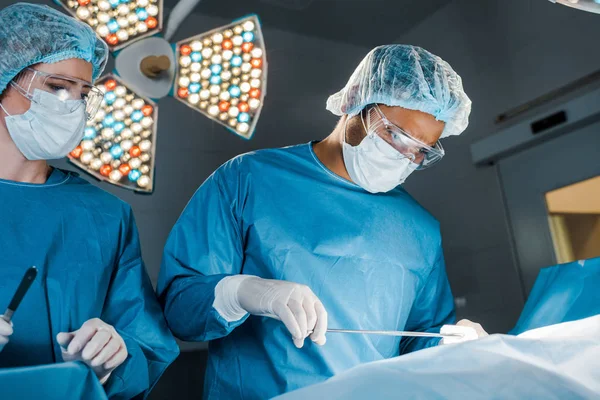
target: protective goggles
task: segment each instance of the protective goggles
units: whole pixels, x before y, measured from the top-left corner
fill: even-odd
[[[400,157],[405,157],[409,159],[417,166],[417,170],[428,168],[441,160],[445,154],[445,152],[439,141],[432,147],[416,139],[399,127],[389,121],[377,105],[374,105],[367,108],[366,113],[366,127],[367,131],[373,131],[399,152]]]
[[[36,70],[32,68],[25,68],[11,83],[20,93],[31,101],[34,101],[33,96],[34,90],[37,89],[54,95],[64,102],[71,100],[82,101],[86,104],[86,114],[88,121],[94,117],[101,105],[104,95],[102,91],[88,82],[78,79],[55,74],[51,74]],[[73,110],[78,107],[77,103],[73,103]]]

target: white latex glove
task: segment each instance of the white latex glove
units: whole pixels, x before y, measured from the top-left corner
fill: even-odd
[[[114,328],[97,318],[86,321],[79,330],[67,333],[62,332],[57,335],[57,341],[62,350],[62,356],[64,361],[81,361],[88,365],[94,372],[103,385],[109,378],[112,371],[122,364],[126,359],[128,355],[127,349],[124,341]]]
[[[447,334],[457,333],[464,335],[461,337],[444,337],[440,343],[442,345],[460,343],[475,340],[489,336],[487,332],[482,327],[480,324],[479,324],[466,319],[460,321],[455,325],[445,325],[441,328],[440,333]]]
[[[4,319],[0,318],[0,352],[2,351],[5,345],[9,342],[9,338],[13,333],[13,327],[12,322],[6,322]]]
[[[299,348],[303,347],[305,338],[310,335],[311,340],[320,345],[324,345],[326,341],[325,334],[327,330],[327,313],[323,305],[309,287],[291,282],[279,280],[262,279],[258,277],[246,275],[236,275],[222,279],[215,288],[215,300],[214,307],[223,316],[233,316],[227,320],[239,319],[247,313],[274,318],[282,321],[292,336],[295,346]]]

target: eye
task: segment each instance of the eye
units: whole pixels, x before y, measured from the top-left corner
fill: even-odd
[[[388,127],[386,125],[386,132],[391,136],[392,140],[397,141],[401,141],[402,139],[401,135],[396,132]]]
[[[61,91],[65,91],[67,90],[65,86],[54,84],[48,84],[49,88],[54,91],[57,92]]]

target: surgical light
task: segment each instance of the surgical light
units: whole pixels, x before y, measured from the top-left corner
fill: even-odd
[[[184,40],[177,43],[176,54],[178,67],[176,77],[175,98],[242,137],[248,139],[252,136],[263,105],[266,89],[266,72],[267,64],[264,51],[264,43],[259,21],[256,16],[249,16],[233,23]]]
[[[55,0],[55,2],[64,8],[74,17],[91,26],[100,37],[106,41],[112,51],[118,50],[131,43],[160,32],[162,28],[162,21],[163,7],[162,0]]]
[[[100,110],[92,121],[89,121],[85,129],[84,138],[78,147],[70,153],[69,158],[72,163],[98,179],[122,187],[139,192],[151,193],[153,189],[153,183],[157,119],[158,109],[154,102],[138,94],[124,83],[118,76],[108,75],[97,81],[97,86],[106,94]],[[118,102],[122,103],[122,110],[117,110],[114,105]],[[114,99],[108,103],[107,98]]]
[[[264,42],[258,18],[254,15],[243,18],[233,23],[190,38],[173,45],[169,41],[198,0],[180,0],[170,14],[167,32],[162,36],[163,0],[53,0],[74,17],[91,26],[99,37],[106,42],[116,59],[114,73],[100,78],[98,84],[104,92],[103,102],[94,119],[88,123],[82,143],[69,155],[70,162],[100,180],[138,192],[151,193],[153,186],[157,109],[155,101],[169,95],[244,138],[251,138],[260,115],[266,93],[267,67]]]

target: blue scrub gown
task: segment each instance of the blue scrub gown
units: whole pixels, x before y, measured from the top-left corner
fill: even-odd
[[[110,399],[129,399],[149,391],[166,368],[178,356],[178,348],[166,325],[142,261],[138,233],[131,209],[127,204],[81,179],[75,174],[55,168],[45,184],[30,184],[0,180],[0,308],[4,311],[27,267],[36,266],[39,270],[36,280],[14,316],[14,333],[0,356],[1,367],[13,367],[58,362],[62,362],[61,351],[55,339],[58,333],[77,330],[89,319],[98,318],[115,327],[125,341],[129,355],[126,361],[114,371],[104,387]]]
[[[295,282],[309,286],[328,310],[329,328],[438,331],[441,325],[454,322],[453,298],[446,275],[438,222],[401,188],[382,194],[371,194],[332,173],[317,158],[310,144],[281,149],[260,151],[235,158],[220,168],[199,188],[170,234],[165,250],[159,281],[159,292],[169,326],[176,336],[184,340],[209,341],[209,357],[205,385],[205,399],[263,399],[318,382],[362,363],[384,359],[438,344],[438,339],[415,339],[367,335],[329,334],[327,344],[321,348],[307,339],[304,348],[297,349],[283,324],[275,319],[252,316],[228,324],[213,307],[215,286],[224,277],[234,274],[246,274]]]

